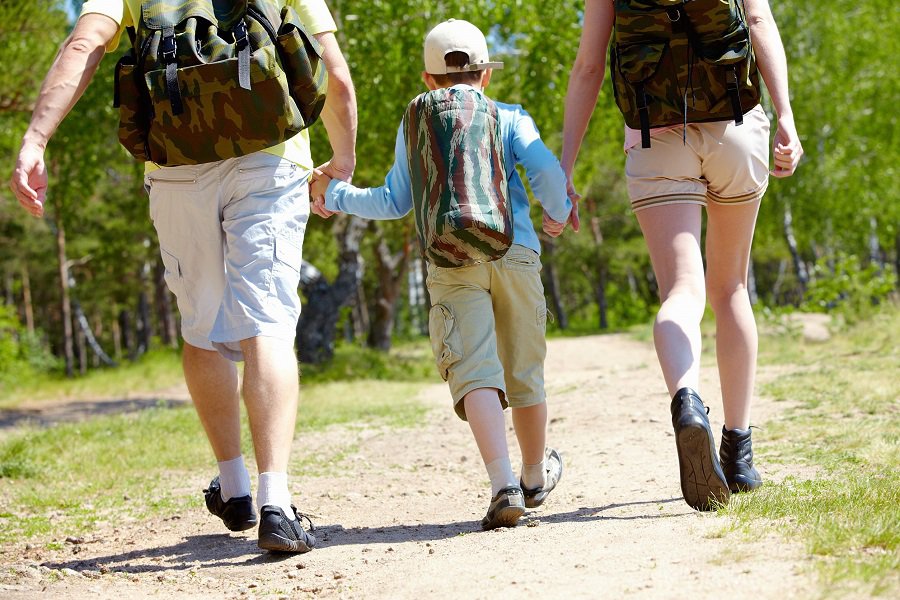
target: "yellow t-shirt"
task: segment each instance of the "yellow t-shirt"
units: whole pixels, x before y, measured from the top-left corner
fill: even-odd
[[[119,30],[107,48],[108,52],[115,50],[119,44],[122,32],[128,27],[136,27],[133,15],[140,14],[140,0],[86,0],[80,14],[97,13],[111,17],[119,26]],[[290,5],[295,9],[308,32],[312,35],[336,31],[336,26],[332,16],[324,0],[283,0],[281,4]],[[306,169],[311,169],[314,165],[311,155],[308,130],[304,130],[283,143],[266,150],[266,152],[283,157]],[[147,162],[147,168],[151,170],[157,165]]]

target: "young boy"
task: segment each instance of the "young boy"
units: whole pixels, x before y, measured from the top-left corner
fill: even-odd
[[[496,103],[502,154],[508,185],[507,205],[511,205],[513,226],[511,247],[501,259],[453,268],[437,266],[429,260],[427,284],[432,303],[428,328],[439,372],[449,385],[457,415],[469,423],[491,482],[492,498],[481,528],[514,527],[526,509],[541,505],[560,479],[563,467],[559,452],[545,446],[547,416],[543,377],[545,354],[546,305],[540,275],[539,242],[529,216],[529,203],[525,188],[515,169],[516,163],[524,165],[532,188],[544,208],[544,229],[552,236],[560,235],[573,209],[566,192],[566,179],[557,160],[542,142],[531,117],[519,106]],[[502,68],[502,63],[490,63],[484,34],[469,22],[452,19],[436,26],[425,38],[423,79],[429,90],[470,88],[480,94],[490,81],[493,68]],[[312,188],[313,211],[325,217],[340,211],[374,219],[391,219],[405,216],[414,206],[404,124],[400,124],[395,147],[395,162],[382,187],[361,189],[318,173]],[[503,409],[511,406],[512,420],[524,463],[519,477],[513,474],[507,446]],[[487,135],[477,150],[481,154],[490,142]],[[448,174],[458,186],[459,173]]]

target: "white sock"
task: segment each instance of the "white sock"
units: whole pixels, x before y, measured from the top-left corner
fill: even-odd
[[[289,519],[294,520],[295,516],[291,506],[291,498],[287,483],[287,474],[278,472],[266,472],[260,473],[258,486],[257,505],[261,508],[266,505],[275,506],[281,508]]]
[[[545,474],[546,476],[546,468],[545,461],[541,461],[540,463],[534,465],[522,464],[522,474],[521,479],[524,486],[531,490],[539,489],[544,487],[546,483]]]
[[[512,470],[510,460],[507,456],[495,460],[485,465],[486,470],[491,481],[492,497],[496,496],[501,489],[512,486],[518,486],[518,482]]]
[[[221,489],[221,494],[223,501],[227,502],[230,498],[237,498],[250,495],[251,491],[249,474],[246,468],[243,456],[241,455],[229,461],[218,462],[219,474],[219,481]]]

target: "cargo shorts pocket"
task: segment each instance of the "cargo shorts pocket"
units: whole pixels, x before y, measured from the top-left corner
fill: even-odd
[[[443,380],[447,382],[450,367],[462,358],[462,346],[460,333],[456,325],[452,312],[445,306],[438,304],[431,308],[429,315],[429,334],[436,365]]]

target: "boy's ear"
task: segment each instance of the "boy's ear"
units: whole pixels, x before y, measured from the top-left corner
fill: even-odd
[[[434,90],[440,87],[434,79],[428,72],[422,71],[422,79],[426,86],[430,90]]]
[[[482,89],[487,88],[490,82],[493,70],[489,68],[484,70],[482,75],[481,84]]]

